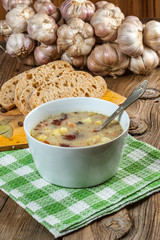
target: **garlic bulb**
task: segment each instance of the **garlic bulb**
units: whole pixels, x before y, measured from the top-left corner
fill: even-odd
[[[68,21],[67,24],[64,24],[59,27],[57,33],[58,37],[57,42],[58,49],[60,53],[66,51],[66,54],[70,57],[72,57],[86,55],[90,52],[92,48],[95,43],[94,31],[91,25],[78,18],[73,18]]]
[[[60,10],[63,17],[67,22],[69,19],[76,18],[76,17],[81,19],[86,22],[89,22],[95,11],[95,7],[93,3],[91,1],[87,0],[65,0],[62,4]]]
[[[57,36],[56,35],[57,29],[58,27],[53,18],[49,16],[45,13],[38,13],[33,16],[33,17],[29,19],[28,23],[28,27],[27,29],[30,36],[35,40],[39,41],[41,43],[45,43],[43,44],[49,45],[53,44],[56,40]]]
[[[132,57],[130,61],[130,64],[129,69],[136,74],[146,74],[146,75],[150,73],[153,69],[157,67],[159,63],[159,58],[156,52],[150,48],[146,47],[144,47],[144,50],[142,55],[138,57],[134,58]]]
[[[18,5],[6,14],[6,21],[9,27],[11,28],[14,33],[19,33],[26,32],[27,30],[28,23],[27,22],[31,17],[35,15],[35,11],[33,10],[34,9],[25,4],[20,4],[22,5]]]
[[[85,55],[86,56],[73,57],[69,57],[66,53],[66,52],[62,54],[61,59],[61,60],[69,62],[70,64],[76,67],[81,68],[83,69],[86,65],[87,67],[87,56]]]
[[[32,53],[24,57],[17,57],[17,61],[21,64],[33,67],[36,66],[36,63],[33,52]]]
[[[143,43],[143,36],[142,32],[143,30],[143,26],[141,22],[137,17],[133,16],[127,16],[121,26],[119,27],[118,32],[117,40],[120,48],[122,52],[132,57],[136,57],[140,56],[143,52],[144,48]]]
[[[124,18],[124,14],[121,12],[120,8],[116,7],[114,4],[110,3],[106,3],[104,6],[96,11],[91,19],[90,24],[94,27],[95,33],[95,34],[99,37],[104,41],[113,41],[116,39],[117,35],[117,30],[121,24]]]
[[[159,51],[160,49],[160,22],[152,20],[153,21],[150,21],[145,25],[144,30],[144,43],[151,48],[156,51]]]
[[[100,9],[107,3],[109,2],[106,1],[100,1],[96,3],[95,2],[96,12],[99,8]]]
[[[57,46],[55,44],[53,45],[47,45],[41,44],[41,45],[36,47],[34,51],[34,55],[37,65],[41,65],[46,64],[57,59],[60,59],[60,57],[57,50]]]
[[[8,39],[6,46],[7,53],[11,55],[13,57],[24,57],[30,54],[33,50],[35,46],[35,41],[28,36],[30,35],[19,33],[12,33]]]
[[[52,15],[53,14],[55,10],[55,6],[54,5],[51,1],[52,0],[37,0],[34,4],[34,8],[36,12],[43,12],[49,15]]]
[[[119,48],[118,44],[112,44],[109,43],[101,45],[95,47],[92,51],[87,60],[87,65],[89,70],[93,72],[94,74],[102,76],[107,76],[107,75],[115,77],[118,75],[120,75],[124,74],[125,70],[129,65],[129,58],[127,55],[123,54]]]
[[[25,4],[29,6],[33,3],[33,0],[1,0],[3,8],[7,11],[8,11],[16,7],[16,5],[21,4]]]

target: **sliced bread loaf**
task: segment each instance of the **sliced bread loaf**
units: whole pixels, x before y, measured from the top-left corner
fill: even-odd
[[[59,77],[58,79],[52,82],[44,84],[44,85],[37,88],[32,95],[29,101],[29,104],[31,108],[32,109],[46,102],[60,98],[72,96],[82,96],[93,97],[97,97],[101,98],[103,96],[107,89],[107,87],[106,83],[104,79],[100,77],[100,79],[92,77],[90,74],[82,71],[75,71],[70,73],[66,76]]]
[[[15,92],[16,86],[22,79],[26,79],[26,78],[31,81],[33,77],[42,77],[46,74],[52,74],[55,70],[64,68],[68,68],[72,70],[74,69],[72,67],[68,62],[64,61],[60,61],[62,60],[58,61],[55,61],[51,62],[48,64],[40,66],[41,67],[34,68],[28,71],[26,71],[12,78],[5,83],[3,85],[0,92],[0,103],[4,108],[8,110],[14,107],[16,102],[16,105],[18,105],[18,101],[22,91],[20,90],[23,85],[24,83],[19,86],[18,87],[18,88],[20,91],[20,93],[16,93],[16,97],[17,97],[15,100]],[[21,90],[24,90],[24,86],[23,89]]]
[[[19,108],[21,109],[22,107],[21,108],[22,103],[21,102],[21,97],[23,91],[23,100],[25,93],[25,88],[27,92],[28,91],[28,87],[31,86],[30,90],[30,92],[32,88],[33,90],[46,83],[49,82],[53,81],[59,77],[63,75],[69,74],[68,73],[73,71],[73,68],[61,68],[63,69],[58,69],[52,72],[50,71],[46,72],[42,74],[40,70],[40,72],[38,71],[30,73],[27,73],[23,79],[17,85],[15,91],[15,105]],[[29,102],[29,99],[28,100]]]

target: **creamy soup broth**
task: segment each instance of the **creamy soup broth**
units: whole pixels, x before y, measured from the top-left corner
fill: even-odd
[[[38,140],[47,144],[49,144],[64,147],[81,147],[101,144],[109,141],[115,138],[121,134],[124,131],[118,121],[114,120],[105,128],[98,132],[95,131],[108,117],[104,115],[96,113],[90,112],[71,112],[53,116],[50,116],[46,119],[37,124],[35,128],[31,130],[31,136]]]

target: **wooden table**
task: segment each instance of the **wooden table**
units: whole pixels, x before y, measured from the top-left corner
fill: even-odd
[[[115,239],[132,240],[160,240],[160,193],[156,193],[132,205],[130,205],[116,213],[102,218],[79,230],[64,237],[58,239],[69,240],[111,240]],[[119,77],[116,79],[110,78],[106,78],[108,88],[126,97],[130,94],[134,87],[145,79],[149,80],[148,88],[143,98],[138,100],[132,105],[127,110],[131,120],[131,125],[130,132],[138,139],[146,142],[160,149],[160,91],[160,67],[147,76],[138,76],[128,72],[123,76]],[[4,193],[0,191],[0,240],[53,240],[54,238],[52,234],[34,219],[31,216]],[[10,78],[29,68],[30,67],[18,66],[16,59],[12,58],[6,54],[0,49],[0,86]]]

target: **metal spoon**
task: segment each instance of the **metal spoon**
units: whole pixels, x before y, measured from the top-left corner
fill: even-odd
[[[129,96],[121,105],[105,122],[101,125],[100,125],[98,129],[94,130],[97,132],[101,130],[105,127],[118,115],[129,106],[134,102],[141,96],[143,95],[146,90],[148,84],[148,80],[144,80],[142,83],[137,86]]]

